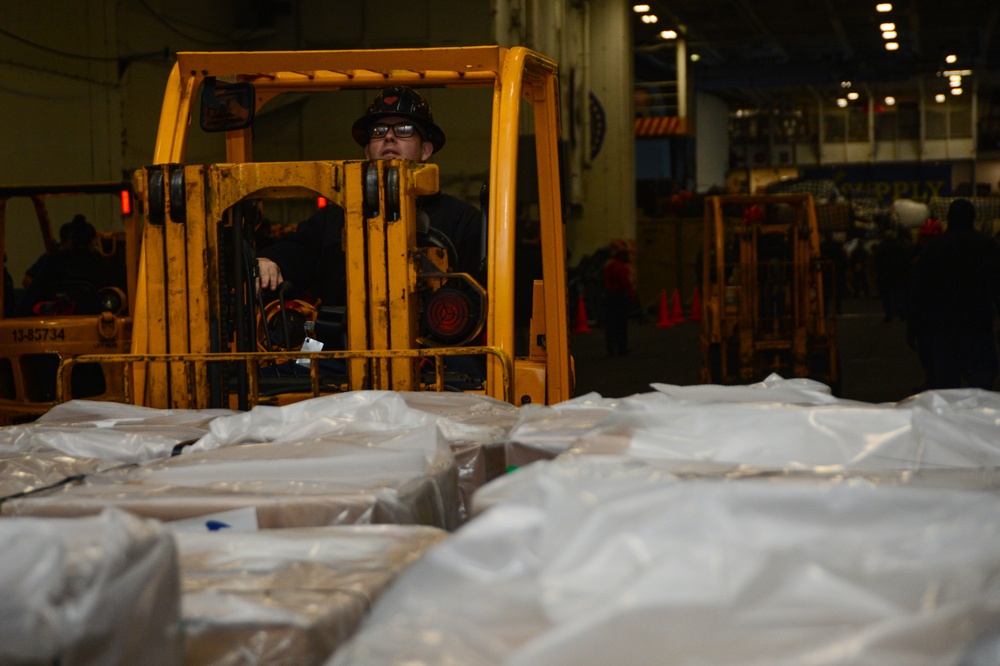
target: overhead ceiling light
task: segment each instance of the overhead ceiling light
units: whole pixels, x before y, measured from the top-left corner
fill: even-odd
[[[840,83],[841,88],[848,89],[852,86],[852,82],[848,80],[845,80]]]
[[[948,76],[949,80],[953,82],[956,81],[960,82],[962,78],[961,75],[957,74],[952,74]]]
[[[956,88],[961,87],[962,83],[961,84],[961,79],[960,77],[956,79],[950,79],[949,82],[949,86],[953,88]]]
[[[676,31],[672,30],[664,30],[659,33],[660,37],[665,40],[670,40],[677,39],[678,35]]]
[[[690,56],[690,60],[693,62],[698,62],[700,59],[700,55],[697,53],[691,53]]]
[[[889,40],[894,39],[898,36],[896,31],[892,30],[882,32],[882,38]]]
[[[898,42],[894,42],[890,41],[885,43],[885,48],[889,51],[893,51],[898,50],[899,46]]]
[[[841,108],[845,108],[848,104],[848,101],[844,98],[838,98],[836,101],[837,106]]]
[[[942,93],[939,93],[935,95],[935,101],[938,103],[942,103],[946,100],[946,95]]]
[[[896,101],[896,99],[892,96],[885,96],[884,101],[887,106],[891,106],[895,105]]]
[[[658,17],[653,14],[644,14],[641,18],[642,22],[649,24],[653,24],[658,21]]]
[[[633,6],[633,11],[636,13],[644,13],[650,11],[650,5],[646,4],[637,4]]]
[[[851,100],[857,100],[859,97],[859,93],[855,92],[852,91],[847,94],[847,98]]]
[[[945,57],[945,62],[949,64],[953,64],[958,61],[957,60],[957,56],[953,54],[950,54]]]
[[[887,22],[880,24],[880,30],[885,31],[892,31],[896,30],[896,25],[892,22]]]
[[[955,96],[961,95],[963,92],[962,88],[958,87],[956,87],[951,89],[951,94]]]
[[[887,13],[892,11],[892,3],[878,3],[876,6],[876,11],[880,13]]]
[[[969,69],[964,69],[960,70],[946,70],[940,73],[950,78],[954,76],[971,76],[973,72]]]

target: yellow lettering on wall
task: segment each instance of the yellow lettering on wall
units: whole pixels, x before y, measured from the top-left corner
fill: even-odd
[[[893,181],[893,200],[907,198],[907,194],[910,188],[910,183],[905,181]]]

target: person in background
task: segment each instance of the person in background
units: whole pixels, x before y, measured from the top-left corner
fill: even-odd
[[[22,280],[22,286],[27,289],[31,284],[44,269],[51,256],[49,252],[45,252],[27,269]],[[60,228],[59,233],[59,243],[56,247],[56,251],[70,249],[72,242],[73,224],[83,215],[77,215],[72,221],[64,223]]]
[[[869,253],[863,238],[859,237],[849,255],[851,276],[851,287],[854,298],[867,298],[870,294],[868,275],[868,271]]]
[[[827,311],[831,313],[842,314],[842,299],[847,292],[849,259],[842,242],[835,237],[836,232],[826,232],[823,237],[820,247],[821,258],[830,264],[830,272],[824,272],[824,300],[827,305]]]
[[[605,329],[607,352],[611,356],[628,354],[628,320],[632,305],[635,301],[635,293],[632,278],[629,253],[628,248],[614,244],[611,259],[604,265],[603,276],[604,306]]]
[[[917,351],[927,355],[927,389],[942,389],[968,387],[992,390],[1000,368],[997,357],[995,330],[995,319],[1000,308],[1000,247],[990,239],[974,230],[975,208],[968,199],[957,199],[949,206],[946,231],[935,241],[923,249],[915,265],[913,297]]]
[[[917,237],[917,244],[915,248],[913,260],[915,260],[924,247],[928,245],[944,233],[944,228],[940,221],[934,218],[929,218],[921,224],[918,230]]]
[[[895,316],[905,320],[906,312],[905,299],[910,270],[910,248],[899,239],[896,229],[884,231],[882,240],[875,248],[873,262],[878,293],[883,305],[884,321],[891,322]]]
[[[925,381],[930,375],[930,347],[927,335],[917,314],[917,300],[914,291],[916,267],[923,250],[938,239],[944,232],[944,228],[940,221],[934,218],[928,218],[920,226],[917,233],[917,240],[912,249],[907,287],[906,305],[907,309],[906,324],[906,334],[907,344],[916,351],[919,360],[924,373]],[[926,384],[915,389],[914,393],[918,393],[926,388]]]
[[[55,251],[42,257],[31,268],[25,279],[25,290],[18,311],[20,315],[42,314],[49,315],[74,314],[94,314],[100,311],[98,289],[116,282],[108,264],[96,249],[97,231],[83,214],[78,214],[60,230],[61,244]]]

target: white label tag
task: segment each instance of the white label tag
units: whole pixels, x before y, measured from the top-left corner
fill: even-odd
[[[307,337],[303,340],[301,351],[322,351],[323,347],[323,343],[317,340]],[[296,363],[302,366],[308,367],[312,364],[310,359],[297,359]]]

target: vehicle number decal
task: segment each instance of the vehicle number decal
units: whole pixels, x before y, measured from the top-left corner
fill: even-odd
[[[13,341],[18,343],[23,342],[50,341],[61,340],[65,340],[65,328],[19,328],[12,331]]]

